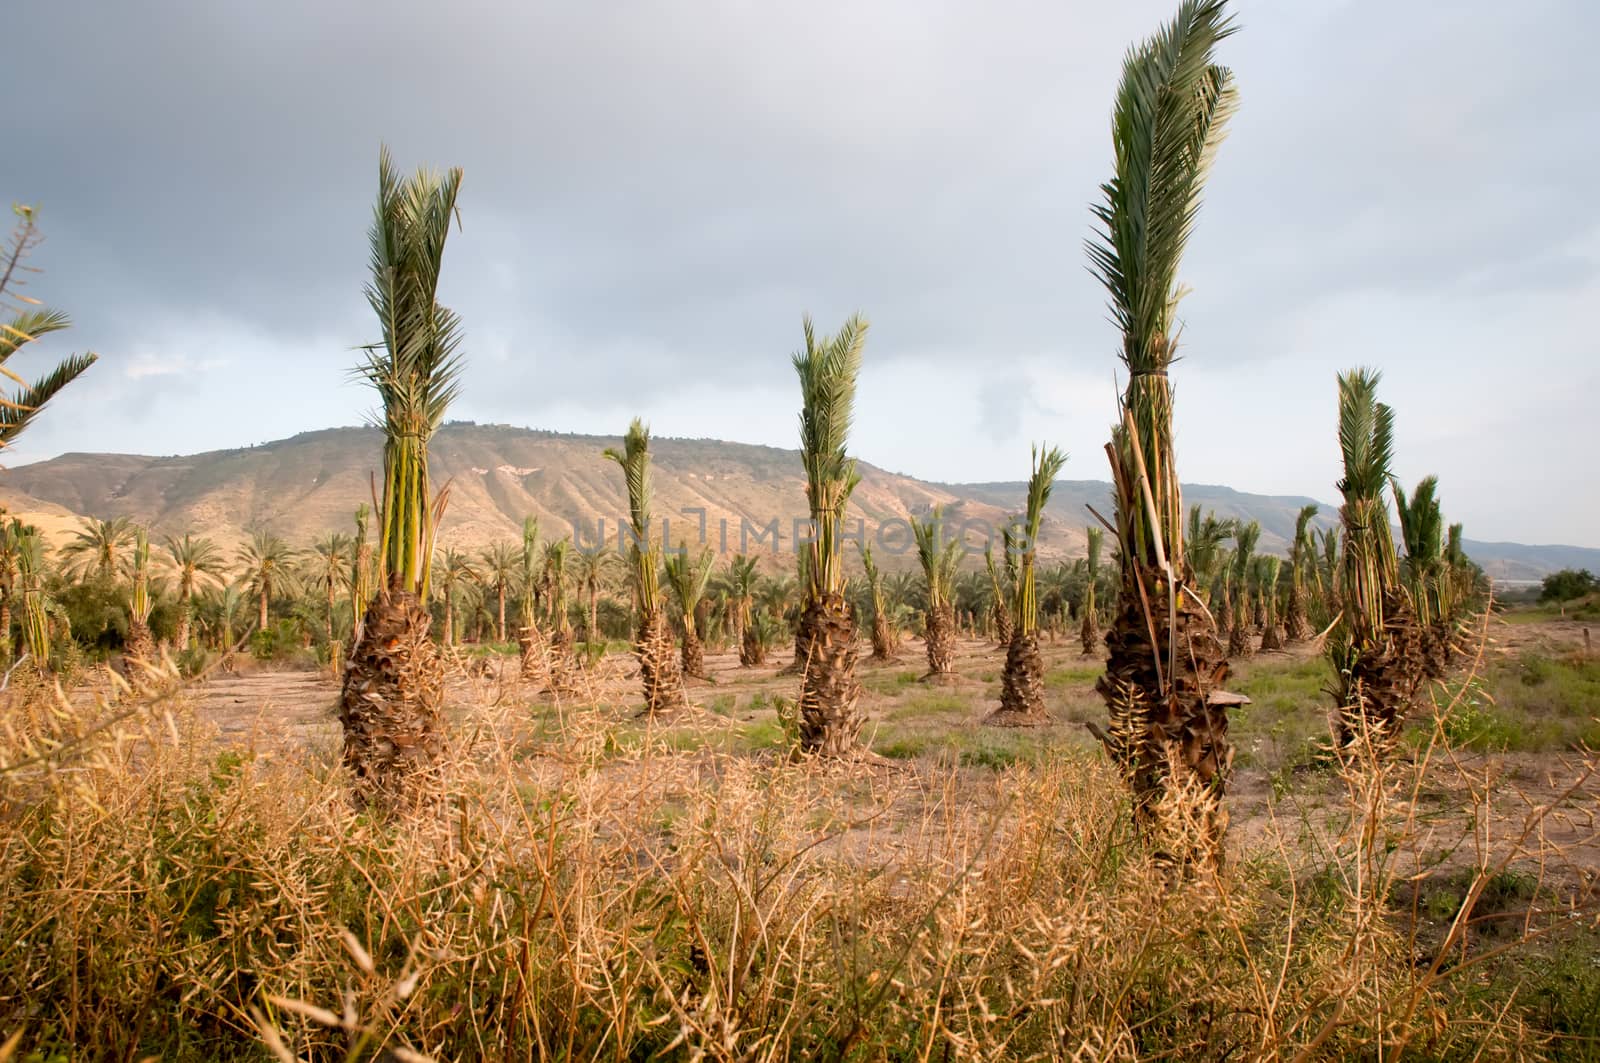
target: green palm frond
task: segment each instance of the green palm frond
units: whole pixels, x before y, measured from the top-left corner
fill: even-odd
[[[936,608],[951,602],[955,575],[966,549],[959,538],[944,539],[941,509],[936,508],[926,522],[913,517],[910,522],[919,558],[925,577],[929,609]]]
[[[642,612],[651,613],[657,609],[659,552],[650,537],[651,508],[652,504],[649,447],[650,437],[649,428],[638,418],[634,418],[625,434],[623,449],[605,448],[604,456],[616,462],[623,470],[634,540],[630,545],[630,557],[634,570],[634,588],[637,602]]]
[[[847,446],[868,324],[858,313],[849,317],[836,335],[818,337],[808,315],[803,321],[805,348],[792,358],[801,387],[800,437],[802,461],[806,475],[808,504],[816,538],[809,548],[808,591],[812,596],[842,591],[844,578],[838,530],[851,494],[859,481],[855,461],[847,456]]]

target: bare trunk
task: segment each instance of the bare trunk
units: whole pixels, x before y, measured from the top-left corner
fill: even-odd
[[[415,595],[399,588],[397,582],[369,603],[360,640],[353,649],[343,680],[340,701],[340,719],[344,734],[343,762],[355,777],[359,799],[387,804],[413,804],[426,794],[426,783],[435,772],[446,742],[440,708],[446,675],[436,648],[429,636],[429,614]]]
[[[498,586],[497,597],[498,612],[497,617],[497,641],[503,643],[507,641],[506,614],[506,585],[502,583]]]
[[[880,662],[892,660],[895,648],[889,624],[882,610],[876,610],[874,615],[871,636],[873,650],[872,659]]]
[[[953,665],[955,634],[955,618],[953,608],[946,603],[936,608],[930,608],[925,614],[925,648],[929,671],[923,679],[936,682],[950,682],[956,678]]]
[[[652,716],[687,708],[687,699],[678,662],[673,651],[671,631],[663,610],[655,609],[641,614],[635,649],[640,665],[645,697],[645,714]]]
[[[799,623],[805,662],[798,710],[801,754],[840,758],[857,752],[864,717],[859,708],[861,688],[855,676],[857,650],[854,619],[842,594],[832,591],[810,601]]]
[[[1000,707],[985,719],[984,724],[999,726],[1040,726],[1050,723],[1044,704],[1043,663],[1039,650],[1037,633],[1023,634],[1017,631],[1009,644],[1003,676]]]
[[[258,612],[258,631],[267,631],[269,622],[269,589],[264,583],[259,595]]]
[[[696,630],[692,623],[686,623],[684,628],[681,655],[682,672],[685,677],[707,680],[704,654],[704,648]]]
[[[588,615],[586,635],[586,642],[595,643],[601,641],[598,631],[597,614],[598,593],[596,588],[591,586],[588,592]]]

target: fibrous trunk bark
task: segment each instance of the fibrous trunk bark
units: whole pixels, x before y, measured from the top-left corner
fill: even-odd
[[[955,638],[955,618],[953,608],[947,603],[935,608],[931,608],[925,612],[925,647],[929,670],[925,680],[937,682],[949,682],[955,679],[953,662]]]
[[[548,681],[551,670],[550,654],[547,640],[535,622],[518,630],[518,642],[520,650],[520,677],[523,681],[538,685]]]
[[[1013,640],[1013,621],[1009,609],[1005,607],[1003,603],[997,599],[992,608],[992,617],[998,645],[1005,646],[1009,648]]]
[[[798,708],[801,754],[831,757],[847,756],[859,750],[859,735],[864,719],[859,707],[861,688],[855,676],[857,650],[855,622],[843,595],[834,591],[812,599],[801,617],[800,630],[806,656]]]
[[[1043,678],[1044,671],[1037,633],[1022,634],[1018,631],[1009,643],[1003,675],[1000,707],[985,719],[984,724],[996,726],[1042,726],[1050,722],[1045,708]]]
[[[444,753],[445,739],[441,711],[446,671],[429,633],[430,615],[415,594],[399,588],[397,581],[369,603],[360,637],[349,659],[342,684],[339,714],[344,736],[343,762],[354,776],[359,800],[412,804],[425,795]]]
[[[708,678],[705,663],[704,647],[694,627],[685,624],[681,649],[681,661],[683,676],[704,680]]]
[[[887,617],[879,610],[874,613],[871,635],[872,647],[872,659],[879,662],[893,660],[895,647]]]
[[[740,645],[740,662],[742,667],[754,667],[763,664],[765,660],[766,650],[760,639],[754,623],[750,623],[745,626]]]
[[[1255,652],[1254,642],[1246,620],[1246,609],[1241,605],[1234,613],[1228,636],[1227,655],[1233,658],[1248,658],[1253,656]]]
[[[124,645],[124,653],[131,660],[149,663],[155,660],[155,650],[154,641],[147,621],[137,616],[130,616],[127,635]]]
[[[1284,617],[1284,638],[1286,642],[1293,643],[1305,641],[1311,635],[1305,609],[1305,591],[1303,587],[1295,586],[1290,589]]]
[[[1107,667],[1095,687],[1107,704],[1110,727],[1101,738],[1131,787],[1137,817],[1147,827],[1159,825],[1165,813],[1197,821],[1198,831],[1173,831],[1173,838],[1193,837],[1204,849],[1183,856],[1183,863],[1195,858],[1220,858],[1221,841],[1226,832],[1227,814],[1223,799],[1233,760],[1225,705],[1211,698],[1230,673],[1211,615],[1181,587],[1194,584],[1192,572],[1183,571],[1175,604],[1169,596],[1166,574],[1155,567],[1125,560],[1116,613],[1105,637]]]
[[[1401,591],[1391,590],[1384,594],[1383,613],[1385,620],[1383,646],[1364,646],[1357,655],[1350,672],[1351,704],[1339,707],[1337,728],[1340,749],[1348,749],[1363,738],[1380,748],[1391,745],[1398,736],[1401,725],[1424,678],[1423,651],[1419,630],[1409,602]]]
[[[1086,608],[1084,611],[1079,633],[1083,655],[1093,655],[1100,641],[1100,634],[1095,610]]]
[[[645,715],[656,715],[687,708],[687,699],[669,625],[664,611],[659,608],[642,613],[636,639],[635,652],[640,664],[645,700]]]

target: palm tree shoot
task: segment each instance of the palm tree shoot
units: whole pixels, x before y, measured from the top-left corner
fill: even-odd
[[[1022,539],[1017,544],[1017,567],[1010,639],[1003,672],[1000,707],[984,722],[1003,726],[1038,726],[1049,722],[1044,703],[1044,669],[1038,641],[1039,612],[1036,587],[1036,554],[1044,507],[1048,501],[1053,484],[1066,460],[1066,455],[1056,447],[1044,451],[1034,448]]]

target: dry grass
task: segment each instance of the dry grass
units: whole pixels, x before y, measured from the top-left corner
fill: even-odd
[[[263,1058],[844,1059],[1542,1058],[1575,1051],[1514,976],[1501,990],[1488,975],[1544,938],[1567,943],[1593,922],[1592,831],[1575,800],[1592,801],[1593,757],[1573,753],[1560,784],[1534,799],[1447,743],[1448,705],[1413,755],[1332,771],[1332,795],[1302,809],[1289,796],[1235,831],[1235,854],[1219,875],[1180,876],[1132,832],[1122,790],[1095,752],[1042,742],[1025,757],[977,768],[944,756],[848,770],[791,764],[775,751],[682,736],[726,734],[744,725],[711,709],[665,725],[635,723],[626,707],[539,706],[507,683],[463,680],[449,787],[412,818],[384,823],[354,811],[328,743],[245,746],[223,739],[182,697],[137,709],[14,686],[0,753],[0,1033],[19,1035],[0,1058]]]

